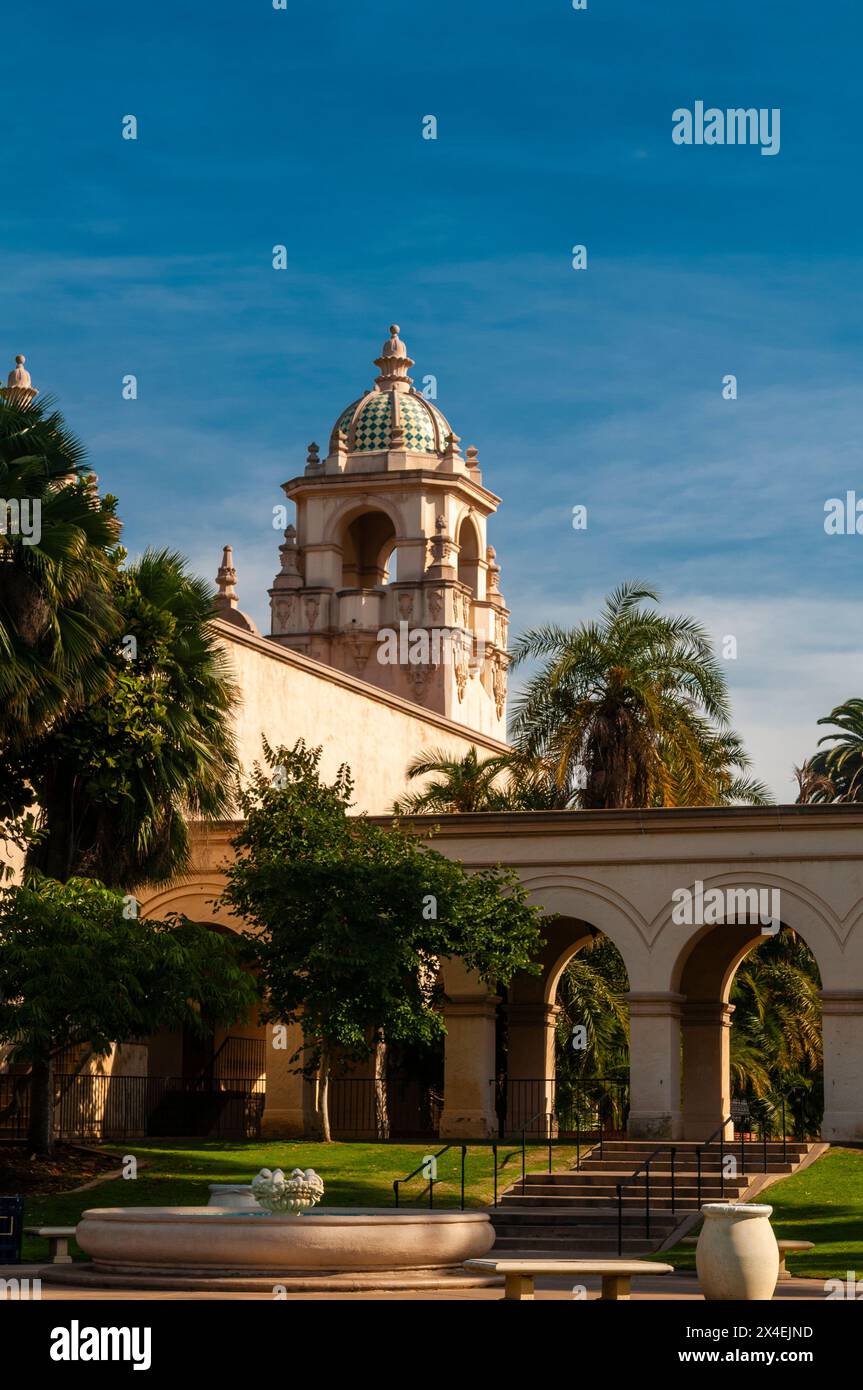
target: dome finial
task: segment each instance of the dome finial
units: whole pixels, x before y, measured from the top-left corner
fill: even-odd
[[[398,336],[400,331],[399,324],[390,324],[390,337],[384,344],[379,358],[375,360],[375,365],[379,367],[381,374],[377,379],[377,385],[383,390],[407,390],[412,384],[407,372],[414,364],[403,341]]]
[[[26,357],[22,354],[18,354],[15,359],[16,366],[9,374],[6,388],[0,389],[0,393],[10,406],[18,408],[27,408],[38,393],[37,389],[32,387],[31,376],[25,368]]]

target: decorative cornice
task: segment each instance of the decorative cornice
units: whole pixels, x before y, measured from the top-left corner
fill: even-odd
[[[325,496],[331,492],[366,491],[372,486],[375,492],[386,491],[396,488],[414,490],[418,481],[437,487],[448,492],[460,491],[491,511],[496,510],[502,499],[466,474],[446,473],[425,469],[412,469],[405,471],[383,472],[379,470],[364,470],[313,476],[296,476],[281,485],[284,492],[290,498],[301,492],[307,496]]]
[[[747,834],[756,831],[790,831],[834,828],[863,830],[863,805],[829,805],[819,806],[790,804],[764,807],[727,807],[657,808],[638,811],[624,810],[565,810],[545,812],[482,812],[405,817],[405,821],[421,827],[433,819],[442,834],[457,837],[484,837],[503,831],[509,836],[542,836],[566,834],[601,835],[702,833],[717,830]],[[862,844],[859,856],[863,860]]]

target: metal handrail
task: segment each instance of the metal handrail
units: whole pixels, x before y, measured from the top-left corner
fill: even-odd
[[[405,1178],[392,1181],[395,1199],[395,1206],[399,1208],[399,1189],[401,1185],[410,1181],[421,1173],[425,1173],[428,1162],[428,1156]],[[429,1207],[433,1208],[433,1199],[435,1178],[429,1172]],[[448,1143],[441,1148],[438,1152],[430,1157],[435,1161],[449,1151],[453,1146]],[[462,1204],[463,1202],[463,1185],[462,1187]]]
[[[731,1124],[733,1133],[733,1116],[725,1117],[715,1131],[700,1145],[696,1146],[697,1186],[697,1204],[699,1211],[702,1203],[702,1152],[719,1138],[719,1156],[720,1196],[725,1197],[725,1138],[727,1125]],[[745,1175],[745,1148],[743,1134],[741,1130],[740,1147],[740,1169],[741,1175]],[[734,1143],[733,1138],[731,1148]]]
[[[460,1209],[465,1211],[465,1172],[468,1147],[488,1148],[492,1150],[494,1174],[494,1188],[493,1207],[498,1207],[498,1157],[499,1141],[491,1141],[477,1141],[472,1144],[463,1143],[459,1144],[451,1143],[446,1144],[435,1154],[426,1156],[416,1169],[404,1178],[393,1180],[394,1204],[397,1209],[400,1204],[400,1187],[426,1171],[429,1157],[436,1161],[451,1149],[456,1148],[460,1149]],[[429,1173],[428,1177],[429,1191],[429,1208],[433,1210],[435,1185],[439,1180]]]
[[[756,1104],[763,1108],[763,1113],[755,1118],[760,1119],[762,1138],[762,1153],[765,1173],[767,1169],[767,1141],[766,1127],[768,1117],[774,1114],[777,1109],[781,1109],[782,1149],[782,1162],[787,1163],[787,1125],[786,1102],[791,1095],[806,1091],[806,1086],[799,1084],[782,1093],[773,1101],[765,1100],[756,1100]]]
[[[622,1230],[623,1200],[622,1189],[638,1178],[642,1171],[645,1170],[645,1238],[650,1239],[650,1165],[660,1153],[667,1151],[671,1154],[670,1170],[671,1178],[671,1210],[673,1214],[676,1209],[675,1162],[676,1156],[676,1145],[660,1145],[626,1178],[621,1182],[616,1184],[618,1240],[618,1257],[622,1255],[623,1234]]]
[[[535,1120],[542,1118],[546,1120],[548,1132],[548,1173],[552,1173],[552,1132],[554,1111],[541,1110],[524,1123],[521,1129],[522,1175],[522,1194],[524,1194],[526,1179],[526,1133]]]

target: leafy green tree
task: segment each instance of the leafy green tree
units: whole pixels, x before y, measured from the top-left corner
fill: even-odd
[[[544,660],[516,700],[511,725],[514,746],[526,757],[538,757],[552,767],[558,788],[577,787],[577,803],[584,808],[635,808],[655,806],[727,804],[738,799],[767,800],[766,789],[740,776],[749,764],[739,739],[728,728],[729,703],[724,677],[703,627],[687,616],[667,617],[644,605],[660,601],[657,592],[631,582],[611,593],[601,619],[569,630],[553,625],[526,632],[515,645],[512,658],[516,667],[530,659]]]
[[[113,549],[120,535],[113,497],[99,498],[81,443],[71,434],[50,400],[23,409],[0,403],[0,496],[7,505],[7,514],[0,518],[0,751],[15,747],[49,726],[62,711],[96,699],[106,686],[105,642],[118,632],[119,621],[112,598]],[[28,537],[10,525],[9,503],[32,507],[38,523]]]
[[[797,774],[800,787],[798,801],[812,803],[863,802],[863,699],[855,698],[847,701],[833,709],[829,715],[818,720],[818,725],[835,725],[835,729],[819,740],[819,749]]]
[[[94,1054],[106,1055],[115,1041],[143,1036],[162,1028],[187,1026],[204,1034],[247,1014],[258,994],[253,976],[242,966],[243,946],[239,939],[226,938],[184,919],[163,922],[128,918],[128,900],[89,879],[71,879],[67,884],[36,877],[26,885],[0,889],[0,1042],[10,1045],[12,1061],[31,1064],[31,1120],[29,1141],[32,1152],[47,1155],[52,1149],[53,1063],[63,1049],[87,1043]]]
[[[229,814],[236,761],[230,715],[237,697],[224,654],[210,625],[213,612],[210,586],[188,573],[182,557],[169,551],[148,551],[135,563],[116,571],[113,581],[114,601],[121,620],[121,635],[105,650],[109,674],[108,689],[88,706],[74,710],[28,749],[28,765],[39,803],[42,835],[30,850],[28,863],[36,869],[59,880],[86,874],[112,887],[127,888],[166,880],[187,867],[190,853],[190,819],[220,819]]]
[[[541,943],[538,910],[528,904],[514,872],[491,868],[470,874],[397,825],[388,828],[351,814],[352,780],[344,765],[331,785],[320,781],[320,751],[298,743],[292,749],[264,747],[265,767],[257,766],[241,799],[245,822],[234,843],[238,855],[227,871],[228,885],[222,901],[251,926],[251,938],[265,989],[269,1021],[301,1024],[309,1056],[302,1070],[316,1078],[317,1111],[322,1139],[329,1139],[328,1084],[335,1065],[368,1057],[381,1042],[431,1046],[444,1030],[437,970],[442,958],[458,956],[488,982],[507,981],[519,970],[531,970]]]

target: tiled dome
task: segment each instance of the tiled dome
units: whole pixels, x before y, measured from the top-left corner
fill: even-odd
[[[381,356],[376,362],[382,371],[374,388],[346,408],[338,418],[332,432],[331,447],[336,442],[340,432],[344,435],[349,453],[369,453],[385,451],[393,446],[394,411],[398,413],[395,423],[400,427],[403,441],[396,446],[417,453],[442,454],[446,448],[452,429],[443,414],[422,394],[414,390],[406,373],[413,363],[398,335],[398,325],[392,325],[390,338],[384,345]]]
[[[349,452],[379,452],[390,448],[393,393],[374,390],[345,408],[336,423],[333,433],[344,432]],[[412,390],[408,393],[399,395],[398,407],[405,448],[413,452],[440,453],[445,449],[448,437],[453,431],[444,416],[421,394]]]

